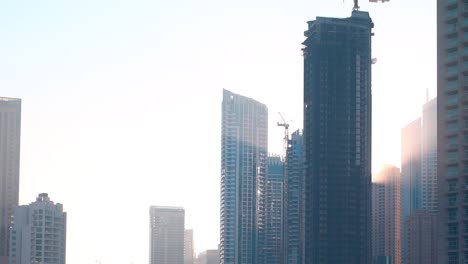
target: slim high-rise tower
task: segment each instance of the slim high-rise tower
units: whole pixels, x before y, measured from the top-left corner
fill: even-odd
[[[318,17],[315,21],[308,22],[308,29],[305,33],[307,38],[304,43],[304,122],[305,186],[305,255],[304,263],[325,264],[369,264],[371,260],[371,107],[371,39],[373,23],[367,12],[353,11],[351,17],[343,19]]]
[[[194,264],[195,255],[194,248],[194,233],[192,229],[187,229],[186,231],[185,229],[184,240],[184,264]]]
[[[373,262],[376,264],[387,264],[389,259],[392,264],[401,264],[401,205],[401,181],[400,169],[390,165],[385,165],[382,169],[376,176],[372,186],[372,230]]]
[[[260,251],[258,258],[259,263],[267,264],[282,263],[283,251],[283,219],[284,169],[284,162],[280,156],[270,156],[268,159],[268,171],[266,184],[265,215],[265,235],[263,247]]]
[[[303,163],[303,136],[300,130],[298,130],[291,134],[291,138],[288,143],[286,162],[287,166],[285,176],[285,196],[286,196],[283,216],[284,220],[284,233],[283,237],[284,243],[284,255],[285,259],[284,263],[289,264],[302,264],[303,244],[304,239],[303,232],[303,208],[304,204],[303,199],[304,182]]]
[[[402,254],[404,254],[407,247],[407,242],[403,232],[405,229],[406,218],[408,218],[414,210],[421,208],[421,193],[422,189],[421,182],[421,137],[422,133],[421,122],[421,118],[417,118],[402,128],[401,133],[401,219],[400,221],[402,225],[401,230]]]
[[[225,90],[223,91],[222,114],[221,187],[220,238],[220,264],[253,264],[258,263],[257,258],[264,243],[265,231],[265,185],[267,170],[268,111],[266,106],[252,99]]]
[[[0,264],[8,264],[9,227],[11,223],[14,212],[14,208],[18,205],[19,185],[20,153],[21,115],[21,99],[0,97]]]
[[[149,264],[184,264],[184,243],[185,221],[185,209],[178,207],[156,206],[150,206],[150,260]]]
[[[437,210],[438,193],[437,180],[437,98],[435,98],[425,103],[423,107],[421,130],[421,208],[426,210],[433,211]]]
[[[48,264],[66,264],[66,232],[67,214],[63,210],[63,205],[52,202],[46,193],[38,194],[36,201],[28,205],[15,207],[14,223],[11,229],[10,240],[9,264],[37,264],[41,263]]]
[[[421,208],[421,132],[421,118],[418,118],[402,128],[401,133],[401,176],[402,180],[401,185],[401,195],[402,203],[401,207],[402,211],[402,222],[416,209]]]
[[[468,98],[468,61],[466,44],[468,39],[468,10],[466,1],[458,0],[437,0],[437,153],[438,214],[438,263],[458,264],[468,262],[468,242],[465,238],[468,234],[468,216],[467,212],[468,190],[468,168],[466,162],[468,158],[468,124],[466,120],[468,116],[467,108]]]

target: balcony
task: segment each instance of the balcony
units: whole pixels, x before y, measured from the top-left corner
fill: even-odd
[[[445,49],[448,50],[455,50],[453,49],[457,48],[458,44],[458,38],[452,38],[447,40]]]
[[[447,151],[452,150],[456,150],[458,148],[458,144],[452,143],[451,144],[447,144],[446,147],[446,149]]]
[[[453,53],[448,53],[446,58],[445,63],[447,65],[453,65],[457,63],[458,61],[458,53],[456,52],[451,52]]]
[[[451,36],[455,35],[458,31],[457,24],[448,24],[445,30],[446,37],[447,36]]]
[[[445,0],[446,6],[448,8],[453,7],[457,5],[458,0]]]
[[[463,16],[468,17],[468,4],[466,3],[464,3],[462,7],[462,10]]]
[[[457,91],[460,85],[460,82],[457,80],[453,80],[451,81],[450,81],[446,83],[446,87],[445,92],[446,90],[446,94],[453,94],[454,91]]]
[[[457,67],[453,68],[448,68],[446,72],[446,79],[449,80],[453,80],[457,78],[459,73],[459,71]]]
[[[457,19],[458,13],[458,9],[451,9],[453,10],[448,10],[445,15],[445,21],[448,22],[455,21]]]

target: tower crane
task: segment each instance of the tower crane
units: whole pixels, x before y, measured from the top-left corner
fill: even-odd
[[[359,10],[360,7],[359,6],[358,1],[360,0],[354,0],[354,5],[353,10]],[[382,2],[382,3],[390,1],[391,0],[369,0],[369,2],[373,2],[374,3],[378,2]]]
[[[278,122],[277,121],[277,126],[282,127],[284,127],[285,133],[284,140],[283,145],[284,143],[283,149],[284,153],[283,154],[285,158],[287,154],[287,149],[289,137],[289,133],[288,128],[289,130],[289,124],[287,123],[286,122],[284,118],[280,112],[278,112],[283,122],[282,123]]]

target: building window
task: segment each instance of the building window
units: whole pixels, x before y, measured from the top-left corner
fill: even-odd
[[[448,166],[447,169],[447,177],[457,177],[458,175],[458,166],[454,165],[455,166]]]
[[[451,151],[453,152],[448,152],[447,155],[448,162],[454,162],[458,161],[458,152],[456,151]]]
[[[456,122],[450,122],[452,123],[448,123],[447,127],[447,131],[450,132],[454,132],[458,131],[458,123]]]
[[[447,88],[448,90],[452,90],[458,88],[459,84],[459,81],[457,80],[453,80],[448,82],[447,83]],[[458,102],[458,97],[457,100]]]
[[[451,221],[453,221],[457,219],[457,215],[458,209],[456,208],[452,208],[448,210],[448,214],[450,222]]]
[[[448,256],[448,264],[459,264],[458,258],[458,254],[456,253],[449,253]]]
[[[458,108],[454,108],[454,109],[447,110],[446,113],[447,118],[453,118],[458,116],[459,114],[459,110]],[[450,141],[449,144],[451,144]],[[455,144],[457,143],[452,143]]]
[[[449,236],[453,236],[458,234],[458,223],[451,223],[449,224],[448,225],[448,234]]]
[[[458,238],[449,238],[448,241],[448,246],[449,250],[454,250],[458,249]]]
[[[458,74],[458,65],[455,65],[447,67],[447,75],[454,75]],[[453,39],[455,42],[456,44],[457,40],[457,39]],[[449,41],[450,43],[450,40]]]
[[[452,194],[448,196],[448,204],[451,205],[455,205],[457,200],[457,194]]]

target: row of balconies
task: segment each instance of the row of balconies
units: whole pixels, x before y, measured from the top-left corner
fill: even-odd
[[[457,6],[457,0],[446,0],[446,6],[447,10],[445,14],[445,21],[447,22],[451,22],[456,20],[458,16],[459,12],[460,13],[464,16],[468,16],[468,4],[466,3],[465,3],[460,6],[460,8],[456,8]]]

